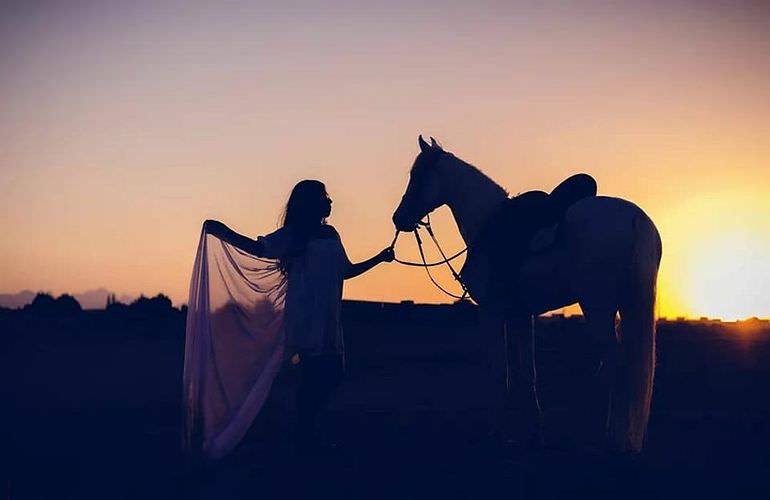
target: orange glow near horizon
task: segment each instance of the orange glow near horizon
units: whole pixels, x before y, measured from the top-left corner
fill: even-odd
[[[768,309],[770,301],[770,262],[766,259],[770,252],[768,242],[747,233],[727,233],[703,239],[697,243],[704,248],[702,252],[696,254],[689,264],[688,273],[690,278],[686,286],[686,294],[691,304],[691,311],[696,315],[716,317],[727,320],[746,319]]]
[[[661,314],[665,316],[711,317],[726,320],[739,320],[756,316],[767,317],[770,310],[770,201],[757,187],[741,191],[714,193],[695,193],[683,201],[669,221],[670,246],[664,248],[664,264],[661,270],[661,294],[663,298]]]

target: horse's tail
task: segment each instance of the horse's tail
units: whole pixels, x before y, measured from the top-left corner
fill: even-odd
[[[619,306],[621,319],[620,330],[620,357],[616,381],[611,398],[611,407],[608,432],[609,441],[616,451],[627,452],[639,452],[642,448],[649,418],[655,367],[655,347],[656,325],[655,309],[657,277],[662,251],[660,236],[652,221],[644,214],[638,214],[632,220],[633,241],[631,264],[626,287],[622,294]]]

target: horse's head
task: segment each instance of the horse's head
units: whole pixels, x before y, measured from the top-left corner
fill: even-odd
[[[438,171],[437,164],[447,154],[431,136],[431,144],[426,143],[420,135],[418,141],[421,151],[416,158],[410,172],[410,179],[400,204],[394,213],[392,219],[396,228],[400,231],[413,231],[418,223],[424,216],[445,203],[442,185],[442,178]]]

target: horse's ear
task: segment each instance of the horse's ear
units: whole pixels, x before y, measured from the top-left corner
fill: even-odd
[[[426,153],[430,151],[431,147],[426,143],[422,137],[422,135],[419,135],[418,141],[421,151]]]
[[[439,143],[432,137],[430,137],[431,141],[431,145],[432,147],[440,150],[443,151],[443,149]]]

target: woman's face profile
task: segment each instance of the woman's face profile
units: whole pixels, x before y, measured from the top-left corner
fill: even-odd
[[[328,193],[324,193],[321,200],[321,216],[324,218],[328,217],[331,213],[332,204],[332,200],[329,196]]]

